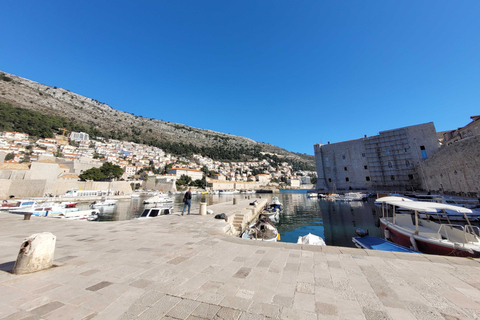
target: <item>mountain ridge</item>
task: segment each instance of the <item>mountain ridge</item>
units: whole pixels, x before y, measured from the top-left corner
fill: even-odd
[[[138,116],[132,113],[117,110],[105,103],[75,93],[65,89],[46,85],[5,72],[0,71],[0,101],[8,103],[18,107],[46,114],[64,117],[88,126],[101,137],[106,135],[110,138],[117,138],[121,140],[128,140],[136,142],[141,139],[144,143],[150,141],[160,141],[164,143],[179,143],[185,145],[191,145],[197,148],[231,148],[235,150],[244,150],[259,149],[263,152],[276,154],[298,162],[303,162],[307,167],[314,168],[314,156],[295,153],[267,143],[257,142],[249,138],[220,132],[208,129],[201,129],[177,123]]]

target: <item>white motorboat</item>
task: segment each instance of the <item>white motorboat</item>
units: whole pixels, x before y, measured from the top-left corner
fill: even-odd
[[[156,217],[162,215],[167,215],[172,213],[173,207],[171,206],[169,207],[159,207],[145,208],[141,215],[137,219],[151,218]]]
[[[473,211],[466,208],[431,202],[412,201],[412,200],[399,197],[393,197],[398,199],[389,200],[392,197],[378,198],[376,202],[381,204],[382,219],[380,217],[380,223],[386,239],[405,247],[414,249],[416,251],[431,254],[480,258],[480,228],[471,225],[468,218],[468,214]],[[420,219],[420,214],[430,214],[434,212],[445,212],[447,209],[464,215],[467,225],[453,224],[443,224],[428,220]],[[413,212],[414,222],[412,220],[412,214]],[[409,212],[407,213],[397,213],[399,212]],[[391,211],[392,216],[388,215]]]
[[[3,200],[2,204],[0,208],[0,211],[8,211],[18,209],[24,209],[31,208],[39,204],[36,201],[32,200]]]
[[[279,200],[277,196],[273,197],[269,205],[268,206],[269,210],[267,211],[274,210],[282,210],[282,204]]]
[[[111,199],[103,199],[99,201],[94,201],[94,202],[90,204],[90,208],[97,208],[107,206],[115,206],[118,201],[119,200]]]
[[[170,203],[175,201],[166,194],[160,193],[143,201],[144,204],[151,204],[166,203]]]
[[[297,241],[297,244],[306,244],[311,245],[326,246],[326,244],[324,240],[320,237],[310,233],[302,237],[300,235]]]
[[[233,190],[219,190],[219,195],[232,195],[236,192]]]
[[[86,210],[71,212],[62,213],[57,215],[49,215],[46,217],[53,218],[64,219],[73,220],[77,220],[94,221],[98,220],[99,216],[99,210],[95,209],[91,210]]]
[[[79,211],[79,209],[75,207],[69,206],[69,204],[63,203],[44,203],[42,204],[37,204],[37,206],[25,208],[14,209],[9,211],[10,213],[19,214],[30,214],[34,216],[42,216],[57,215],[66,213]]]

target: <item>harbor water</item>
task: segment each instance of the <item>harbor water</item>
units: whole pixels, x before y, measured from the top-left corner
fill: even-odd
[[[246,194],[224,195],[192,195],[192,212],[197,212],[201,201],[207,201],[208,205],[224,202],[233,201],[233,197],[240,198],[250,197],[253,201],[258,197],[270,199],[275,195],[284,206],[276,225],[281,237],[281,242],[297,243],[298,237],[311,233],[323,238],[327,245],[354,247],[352,237],[356,236],[355,232],[358,227],[369,231],[369,235],[382,237],[382,232],[379,226],[379,218],[374,209],[373,200],[365,202],[339,202],[307,197],[306,191],[295,191],[283,190],[279,193],[271,194]],[[100,221],[108,221],[129,220],[140,216],[145,206],[142,201],[148,196],[128,199],[118,201],[116,206],[100,208]],[[172,195],[174,199],[173,208],[173,213],[180,213],[183,207],[183,194]],[[88,209],[89,203],[79,203],[80,210]]]

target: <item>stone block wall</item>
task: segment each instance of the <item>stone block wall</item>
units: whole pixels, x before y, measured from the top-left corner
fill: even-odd
[[[444,192],[448,194],[467,195],[476,197],[480,196],[480,136],[475,136],[460,140],[450,145],[441,147],[432,157],[421,162],[416,170],[419,176],[422,189],[432,191]]]

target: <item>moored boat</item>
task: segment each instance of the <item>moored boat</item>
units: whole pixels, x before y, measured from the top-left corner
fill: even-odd
[[[68,203],[45,203],[41,204],[37,204],[36,206],[24,208],[21,208],[9,210],[10,213],[17,214],[30,214],[34,216],[40,216],[57,215],[65,213],[74,212],[79,211],[79,209],[75,207]]]
[[[150,204],[165,203],[169,203],[175,201],[166,194],[160,193],[159,193],[143,201],[144,204]]]
[[[242,239],[251,239],[256,240],[276,242],[279,237],[278,231],[269,217],[264,215],[265,214],[260,214],[258,220],[249,227],[242,235]]]
[[[90,204],[90,208],[97,208],[107,206],[115,206],[118,201],[119,200],[111,199],[103,199],[99,201],[95,201]]]
[[[155,217],[162,215],[168,215],[172,213],[173,207],[171,206],[167,207],[159,207],[145,208],[141,215],[136,219],[152,218]]]
[[[269,205],[268,206],[269,210],[282,210],[282,204],[279,200],[278,197],[273,197]]]
[[[470,209],[443,204],[430,202],[411,201],[410,199],[397,200],[392,200],[381,198],[376,201],[382,204],[382,218],[380,218],[380,223],[386,239],[402,246],[421,252],[431,254],[479,258],[480,256],[480,228],[471,225],[466,214]],[[420,214],[432,212],[435,210],[447,210],[445,209],[455,210],[465,215],[468,225],[452,224],[442,224],[432,221],[418,218]],[[411,212],[409,213],[398,213],[399,208],[403,212]],[[391,209],[392,216],[388,216],[389,209]]]
[[[416,253],[420,253],[419,252],[399,245],[384,239],[377,237],[366,235],[362,237],[361,236],[353,237],[352,240],[356,247],[364,249],[376,250],[394,252]]]
[[[49,215],[46,217],[53,218],[64,219],[73,220],[77,220],[94,221],[98,220],[99,216],[99,210],[95,209],[89,209],[91,210],[86,210],[71,212],[62,213],[57,215]]]
[[[32,200],[3,200],[3,202],[0,208],[1,211],[8,211],[16,209],[24,209],[31,208],[39,204],[36,201]]]

